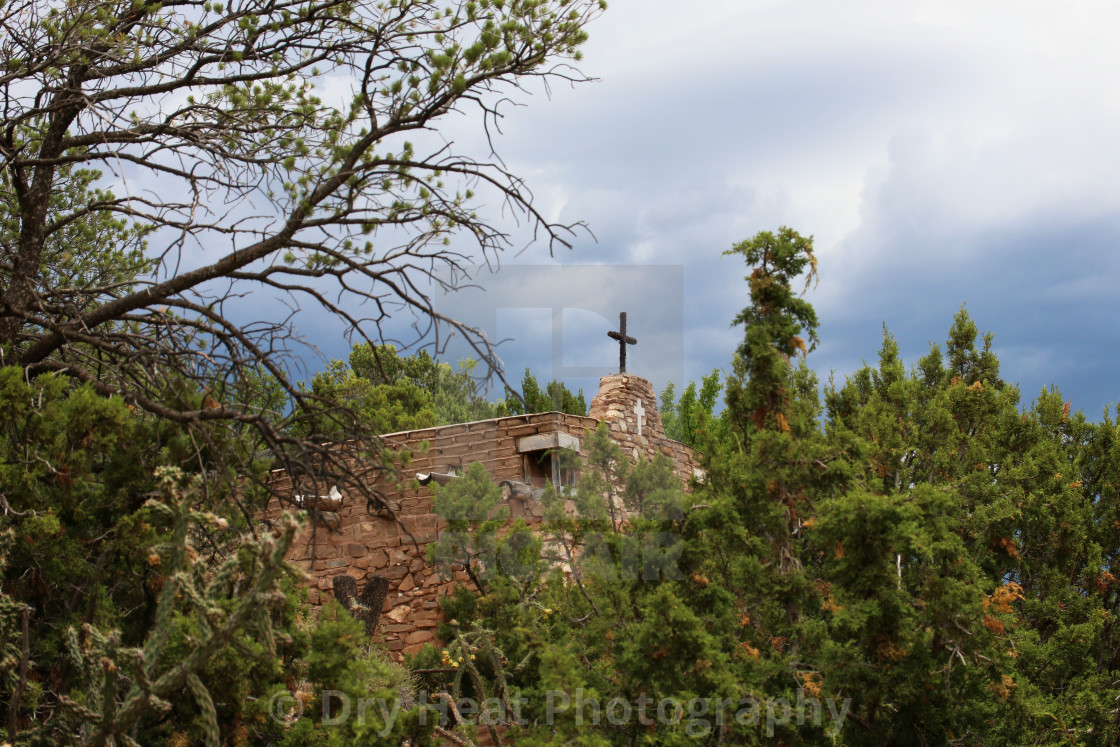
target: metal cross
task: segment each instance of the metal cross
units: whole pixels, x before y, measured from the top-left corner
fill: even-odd
[[[608,336],[613,339],[619,341],[620,349],[620,369],[619,373],[626,373],[626,345],[636,345],[638,341],[634,338],[626,335],[626,328],[627,312],[620,312],[619,332],[608,331]]]

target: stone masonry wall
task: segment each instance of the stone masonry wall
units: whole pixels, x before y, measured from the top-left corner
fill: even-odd
[[[360,589],[375,574],[388,578],[390,586],[382,610],[378,632],[397,660],[434,640],[439,613],[438,598],[450,594],[456,583],[469,583],[465,572],[457,571],[454,579],[444,579],[423,559],[427,544],[436,540],[446,523],[432,512],[431,489],[412,480],[399,489],[380,484],[401,523],[367,513],[364,501],[344,500],[340,512],[341,532],[319,530],[314,549],[309,529],[296,538],[288,559],[311,575],[310,602],[316,607],[332,598],[333,577],[344,574],[354,577]],[[664,437],[650,383],[638,377],[626,374],[604,377],[588,417],[552,412],[457,424],[382,436],[388,448],[410,450],[412,457],[407,473],[451,472],[478,460],[495,480],[524,480],[524,462],[516,447],[519,438],[541,434],[564,434],[580,439],[581,456],[587,458],[585,437],[603,421],[629,458],[669,455],[685,483],[698,472],[696,456],[689,447]],[[510,518],[539,522],[539,503],[510,498]],[[280,492],[291,489],[289,478],[279,473],[273,486]],[[266,511],[267,518],[276,519],[283,510],[275,498]],[[413,536],[414,544],[400,525]],[[639,413],[643,422],[639,433]]]
[[[656,398],[649,380],[629,374],[616,374],[601,378],[600,388],[589,409],[589,417],[607,424],[614,440],[622,446],[624,453],[635,462],[640,457],[651,459],[658,454],[664,454],[673,460],[677,471],[686,482],[691,476],[699,476],[698,462],[692,448],[667,438],[660,420]]]

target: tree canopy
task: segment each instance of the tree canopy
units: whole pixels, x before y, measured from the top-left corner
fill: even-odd
[[[736,320],[745,333],[731,366],[720,437],[698,429],[706,476],[686,491],[665,461],[629,463],[607,438],[588,438],[591,454],[574,494],[545,497],[544,562],[535,580],[492,578],[484,594],[461,593],[444,604],[462,630],[481,631],[517,668],[479,667],[492,683],[527,699],[518,744],[1027,744],[1113,744],[1119,739],[1116,619],[1120,598],[1114,567],[1119,551],[1117,422],[1110,416],[1091,424],[1056,390],[1044,390],[1027,406],[1003,376],[992,344],[962,307],[945,341],[907,370],[894,337],[885,332],[878,362],[822,388],[804,360],[816,338],[816,315],[794,287],[815,272],[811,239],[785,228],[735,245],[748,264],[749,304]],[[652,578],[633,571],[642,547],[663,551]],[[610,512],[616,504],[628,508],[623,522]]]
[[[542,393],[535,377],[526,369],[519,394],[507,385],[505,398],[492,402],[484,397],[474,373],[479,363],[473,359],[461,359],[456,368],[435,359],[424,349],[407,356],[399,354],[394,345],[359,344],[351,350],[348,362],[335,359],[312,378],[310,391],[326,405],[313,422],[313,431],[340,437],[344,430],[335,417],[336,412],[355,413],[369,433],[383,434],[527,413],[558,411],[585,416],[587,407],[582,391],[574,395],[563,382],[552,380]]]
[[[444,6],[412,0],[175,0],[13,0],[0,9],[0,561],[0,695],[12,744],[423,744],[440,731],[413,696],[417,680],[453,695],[525,700],[518,744],[821,744],[1114,744],[1120,741],[1117,555],[1120,551],[1120,422],[1089,422],[1054,388],[1027,403],[1004,377],[992,343],[962,307],[945,340],[907,370],[895,339],[885,330],[878,362],[822,388],[806,360],[817,341],[818,316],[797,287],[816,278],[813,240],[788,228],[761,233],[729,250],[748,264],[742,330],[717,418],[718,375],[661,397],[667,430],[703,452],[704,478],[684,487],[665,458],[631,464],[602,429],[586,437],[590,458],[573,490],[545,490],[541,531],[506,523],[493,482],[476,466],[437,498],[454,525],[430,559],[486,574],[444,601],[446,650],[421,652],[410,673],[389,663],[338,604],[308,615],[303,575],[283,560],[302,519],[290,514],[270,525],[255,522],[277,464],[315,489],[327,479],[371,500],[374,433],[540,410],[586,413],[584,396],[525,374],[521,396],[490,404],[478,394],[474,367],[495,363],[486,337],[435,310],[430,290],[454,288],[477,262],[493,262],[515,239],[491,211],[507,208],[552,249],[567,245],[579,225],[556,225],[535,209],[527,185],[488,149],[479,156],[438,135],[447,115],[471,111],[489,134],[502,116],[502,101],[533,80],[583,80],[572,65],[602,2],[583,0],[469,0]],[[294,311],[308,305],[327,310],[355,335],[353,353],[301,387],[282,362],[299,342]],[[387,345],[390,321],[410,315],[436,342],[455,332],[472,344],[478,365],[452,366]],[[330,692],[386,695],[396,709],[330,728]],[[655,705],[656,713],[610,722],[611,703]],[[282,316],[244,302],[249,293],[288,304]]]
[[[566,246],[578,226],[555,225],[534,209],[527,186],[488,149],[479,157],[430,134],[451,113],[472,112],[489,133],[502,116],[501,102],[533,79],[582,80],[572,65],[602,4],[597,0],[527,0],[439,5],[411,0],[353,4],[347,0],[136,3],[131,0],[17,0],[0,10],[0,94],[4,115],[0,136],[0,346],[4,361],[34,374],[55,373],[193,430],[205,442],[217,423],[252,429],[273,458],[310,478],[347,472],[345,448],[322,449],[323,434],[281,429],[253,397],[252,381],[264,372],[299,403],[294,416],[317,424],[321,401],[292,382],[280,357],[298,342],[288,309],[312,305],[340,318],[359,339],[381,343],[387,321],[413,314],[421,330],[439,337],[453,330],[469,342],[485,366],[495,358],[482,333],[445,317],[433,307],[427,287],[453,288],[477,262],[491,263],[513,240],[505,228],[478,213],[485,199],[502,204],[551,247]],[[278,299],[276,310],[257,316],[239,300],[249,293]],[[354,474],[351,487],[360,493],[367,481]],[[361,421],[352,418],[348,430],[360,436]]]
[[[437,345],[451,332],[468,341],[483,368],[496,360],[483,334],[437,312],[429,295],[454,288],[521,238],[494,216],[510,217],[550,249],[568,246],[580,225],[556,225],[535,209],[528,186],[502,163],[489,136],[518,92],[535,81],[584,80],[573,64],[602,3],[577,0],[454,3],[255,0],[146,2],[127,0],[15,0],[0,7],[0,452],[0,683],[8,743],[101,745],[423,743],[436,726],[418,724],[407,674],[370,645],[348,613],[334,606],[310,617],[301,573],[283,560],[301,519],[291,514],[272,524],[257,521],[278,465],[321,493],[331,481],[380,508],[367,472],[383,468],[368,436],[396,418],[422,417],[428,406],[458,418],[477,405],[439,365],[402,361],[411,390],[384,392],[384,408],[361,392],[301,388],[288,369],[300,343],[298,309],[322,309],[345,324],[355,341],[378,345],[409,321]],[[402,720],[371,719],[331,732],[309,716],[332,688],[359,697],[382,692],[400,709]],[[444,120],[465,113],[487,136],[478,154],[440,136]]]

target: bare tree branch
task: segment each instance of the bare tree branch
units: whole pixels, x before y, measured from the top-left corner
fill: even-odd
[[[86,382],[152,415],[186,425],[215,466],[234,470],[245,455],[223,455],[215,427],[252,430],[262,451],[312,485],[343,480],[374,507],[383,507],[363,464],[381,464],[354,414],[301,389],[282,361],[299,342],[290,313],[278,320],[247,321],[231,304],[254,293],[328,311],[361,340],[380,343],[391,336],[390,319],[409,314],[440,344],[450,333],[464,338],[492,374],[506,383],[492,342],[480,331],[438,313],[431,294],[460,288],[480,262],[492,267],[513,241],[511,231],[479,216],[479,209],[500,207],[552,250],[569,245],[581,225],[556,225],[535,209],[529,188],[498,157],[491,138],[502,118],[500,107],[531,80],[585,80],[570,64],[601,6],[597,1],[525,0],[500,5],[393,0],[378,4],[336,0],[174,0],[157,5],[125,0],[15,0],[0,12],[0,363]],[[489,152],[477,157],[432,134],[451,112],[475,113],[483,127]],[[352,437],[330,444],[291,425],[326,411]],[[294,404],[289,412],[254,401],[249,381],[263,374],[276,382]]]

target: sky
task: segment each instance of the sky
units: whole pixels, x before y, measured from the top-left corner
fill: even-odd
[[[442,298],[441,309],[486,328],[489,339],[508,339],[499,349],[513,380],[529,365],[540,380],[558,376],[592,396],[599,378],[618,369],[618,345],[606,337],[624,310],[637,345],[629,351],[629,371],[652,380],[655,386],[692,381],[717,368],[727,371],[741,332],[729,323],[747,302],[744,263],[722,252],[761,231],[787,226],[814,238],[821,279],[807,295],[819,314],[821,344],[808,358],[822,380],[842,378],[877,357],[884,325],[897,337],[908,366],[945,339],[955,313],[964,305],[982,331],[992,331],[1004,378],[1021,386],[1025,404],[1053,384],[1093,421],[1120,396],[1114,369],[1120,341],[1114,280],[1120,267],[1120,150],[1114,143],[1120,128],[1120,48],[1112,38],[1120,22],[1120,4],[1093,1],[817,0],[616,0],[590,28],[581,70],[598,81],[536,93],[507,115],[496,147],[512,171],[525,177],[542,212],[562,222],[585,221],[592,232],[551,257],[543,245],[503,257],[500,271],[475,278],[483,288]],[[344,355],[342,338],[320,338],[323,355]],[[453,123],[445,136],[471,144],[467,126]]]

